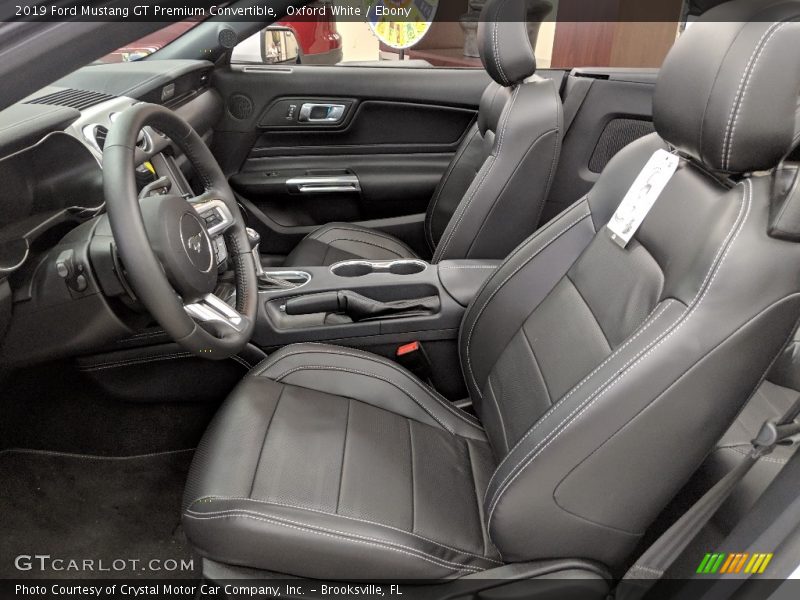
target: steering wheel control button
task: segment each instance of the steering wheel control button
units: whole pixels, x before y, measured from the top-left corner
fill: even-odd
[[[56,273],[66,284],[70,291],[80,294],[86,291],[89,287],[89,282],[85,272],[85,268],[82,262],[76,260],[74,250],[69,249],[60,252],[55,261],[55,269]]]
[[[88,284],[87,280],[85,276],[81,274],[76,277],[74,283],[74,289],[79,292],[83,292],[88,288]]]
[[[223,236],[217,236],[214,241],[217,264],[220,265],[226,261],[228,257],[227,248]]]
[[[65,279],[70,275],[70,270],[66,262],[60,261],[56,263],[56,269],[57,273],[61,278]]]
[[[209,235],[213,237],[224,232],[234,224],[233,218],[227,206],[221,200],[215,199],[194,205],[196,210],[205,223],[208,230]]]

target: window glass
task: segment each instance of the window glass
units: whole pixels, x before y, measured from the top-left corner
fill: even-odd
[[[233,62],[286,63],[318,65],[377,64],[402,61],[409,67],[481,68],[476,39],[478,20],[484,0],[439,0],[435,19],[430,23],[385,22],[370,24],[362,17],[337,16],[334,8],[344,1],[318,0],[309,4],[309,11],[289,17],[244,41],[234,51]],[[530,37],[536,40],[535,52],[539,68],[612,67],[629,67],[640,68],[659,67],[684,25],[681,21],[687,17],[681,0],[664,0],[670,9],[658,15],[654,21],[646,21],[647,14],[621,14],[618,22],[599,17],[597,21],[585,20],[575,12],[577,5],[586,7],[584,0],[551,0],[554,9],[543,23],[529,26]],[[420,6],[436,4],[436,0],[370,0],[376,2]],[[397,49],[405,42],[408,47]]]

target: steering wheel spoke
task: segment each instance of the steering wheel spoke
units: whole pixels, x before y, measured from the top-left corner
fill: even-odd
[[[214,294],[208,294],[199,301],[184,305],[184,309],[194,320],[204,323],[221,323],[231,328],[237,332],[241,331],[245,324],[245,320],[243,316],[223,300]]]

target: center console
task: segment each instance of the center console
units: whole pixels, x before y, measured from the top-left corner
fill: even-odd
[[[389,261],[349,260],[327,267],[310,267],[289,271],[278,269],[262,269],[260,274],[259,317],[253,342],[262,348],[269,349],[297,342],[323,342],[370,346],[402,343],[406,341],[432,341],[455,340],[466,307],[486,280],[495,272],[501,261],[446,261],[433,265],[413,258]]]

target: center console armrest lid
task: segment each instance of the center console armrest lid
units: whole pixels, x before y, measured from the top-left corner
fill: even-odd
[[[502,260],[446,260],[438,263],[438,271],[440,282],[447,293],[462,306],[466,307],[470,303],[486,280],[494,274],[502,263]]]

